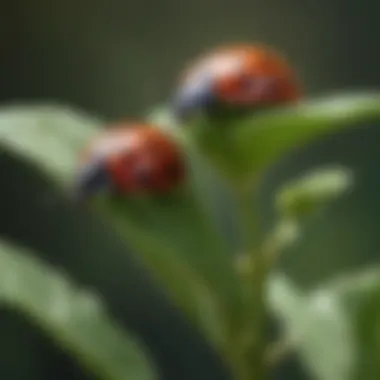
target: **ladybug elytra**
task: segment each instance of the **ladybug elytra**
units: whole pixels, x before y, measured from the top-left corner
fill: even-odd
[[[110,189],[120,194],[145,193],[151,194],[158,193],[167,193],[183,180],[185,172],[185,167],[180,149],[168,135],[151,125],[138,123],[126,123],[111,126],[107,131],[92,142],[84,152],[78,176],[78,191],[83,198],[103,188]]]
[[[175,112],[180,116],[187,116],[195,111],[202,110],[210,111],[214,107],[220,107],[244,109],[255,109],[295,101],[300,98],[300,91],[293,71],[284,58],[274,51],[263,46],[245,45],[232,45],[218,48],[201,57],[188,67],[183,76],[174,99]]]

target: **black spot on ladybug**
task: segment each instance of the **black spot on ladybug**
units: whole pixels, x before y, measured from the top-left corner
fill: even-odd
[[[180,162],[172,162],[172,163],[166,166],[165,168],[165,172],[170,179],[176,179],[181,177],[183,170],[182,163]]]

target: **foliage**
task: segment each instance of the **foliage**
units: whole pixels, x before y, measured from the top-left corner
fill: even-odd
[[[277,218],[271,233],[262,242],[259,237],[260,222],[258,218],[255,195],[264,171],[288,151],[330,134],[380,116],[380,95],[339,96],[259,113],[206,126],[204,119],[198,119],[191,128],[178,128],[168,109],[161,108],[146,117],[172,133],[183,148],[192,169],[187,185],[169,198],[135,198],[106,196],[90,206],[96,217],[112,226],[127,245],[160,282],[168,297],[176,303],[231,369],[233,378],[244,380],[264,377],[285,358],[289,350],[297,353],[313,379],[324,380],[377,379],[380,375],[377,357],[380,353],[378,322],[380,281],[377,269],[363,270],[344,279],[337,279],[308,292],[301,291],[289,278],[275,270],[280,255],[290,250],[302,234],[303,223],[329,203],[345,194],[353,185],[353,173],[345,168],[335,167],[318,169],[290,182],[278,191],[274,200]],[[142,344],[137,346],[121,327],[117,327],[99,301],[92,305],[93,297],[73,285],[71,280],[58,274],[54,267],[41,262],[26,248],[3,241],[0,245],[1,276],[0,295],[4,304],[28,316],[100,378],[113,380],[124,379],[153,379],[154,359],[148,364],[143,353],[150,349]],[[0,109],[0,144],[5,153],[33,167],[35,176],[44,176],[52,188],[58,187],[63,195],[70,199],[73,178],[81,150],[104,125],[102,121],[67,108],[58,106],[13,106]],[[232,206],[241,237],[238,247],[231,247],[220,232],[217,209]],[[276,343],[270,345],[266,333],[267,313],[274,315],[281,325],[282,335]],[[221,204],[214,195],[227,194],[228,202]]]
[[[1,242],[0,247],[1,276],[0,295],[1,302],[11,308],[23,313],[37,325],[51,334],[61,345],[74,353],[81,363],[108,379],[133,378],[144,380],[152,380],[156,378],[147,360],[141,353],[139,347],[131,337],[126,336],[125,332],[108,317],[101,300],[91,292],[83,290],[73,285],[71,281],[61,274],[38,260],[30,253],[21,248]]]

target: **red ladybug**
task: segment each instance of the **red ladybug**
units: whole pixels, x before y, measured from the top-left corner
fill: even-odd
[[[94,140],[84,152],[80,166],[77,185],[78,196],[82,198],[104,189],[126,194],[139,193],[166,193],[170,191],[184,179],[185,167],[181,152],[173,140],[163,132],[151,125],[138,123],[126,123],[115,125],[98,138]]]
[[[292,69],[283,57],[268,47],[247,45],[234,45],[219,48],[201,57],[191,65],[185,71],[174,99],[175,112],[180,116],[188,116],[199,110],[210,110],[214,107],[246,109],[253,109],[297,101],[300,97],[300,90]]]

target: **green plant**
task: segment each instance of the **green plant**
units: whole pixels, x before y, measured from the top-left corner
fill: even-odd
[[[95,217],[112,226],[160,282],[168,297],[178,305],[231,370],[231,378],[243,380],[268,378],[272,369],[293,350],[299,354],[311,377],[320,380],[377,379],[380,375],[380,368],[376,359],[380,351],[378,329],[380,276],[376,268],[325,284],[312,292],[304,293],[285,276],[276,270],[276,264],[281,254],[292,248],[301,234],[303,223],[327,204],[352,188],[354,175],[347,169],[339,167],[319,168],[279,188],[275,201],[277,218],[271,233],[261,239],[256,195],[264,170],[291,149],[380,116],[380,94],[338,96],[271,109],[235,118],[223,118],[213,122],[201,117],[185,128],[179,128],[169,109],[163,107],[149,113],[146,118],[173,135],[186,154],[191,171],[185,187],[168,198],[107,196],[90,205]],[[140,380],[157,378],[154,361],[137,336],[127,336],[123,328],[117,325],[103,308],[103,301],[74,285],[50,265],[42,263],[18,244],[3,241],[0,246],[1,271],[0,294],[3,304],[20,311],[45,330],[89,370],[102,379],[117,380],[125,379]],[[105,123],[67,108],[54,106],[14,106],[0,110],[0,144],[6,155],[32,166],[34,176],[43,176],[48,182],[48,187],[59,190],[67,199],[67,207],[72,207],[71,190],[80,150],[98,133]],[[241,236],[241,245],[232,249],[221,236],[216,215],[215,194],[223,190],[230,194]],[[282,338],[271,344],[267,335],[268,314],[275,315],[282,327]],[[92,257],[78,246],[77,254]],[[79,213],[88,213],[87,209],[78,204]]]

